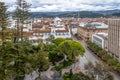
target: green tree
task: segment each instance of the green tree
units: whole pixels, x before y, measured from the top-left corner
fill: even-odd
[[[36,54],[34,54],[32,59],[33,61],[32,60],[34,68],[37,69],[38,69],[39,75],[39,79],[41,75],[42,70],[43,71],[46,71],[49,67],[51,63],[49,61],[46,57],[45,53],[46,55],[46,53],[40,51]]]
[[[92,80],[90,78],[82,73],[78,73],[74,74],[71,78],[71,80]]]
[[[57,38],[52,41],[52,42],[58,46],[61,42],[65,41],[65,39],[61,38]]]
[[[118,60],[114,58],[101,48],[97,45],[96,44],[91,42],[92,41],[86,41],[88,47],[92,52],[93,50],[95,54],[96,53],[98,57],[99,57],[110,66],[111,70],[115,70],[116,72],[120,73],[120,69],[119,65],[120,67],[119,63],[120,64]]]
[[[6,7],[4,2],[0,2],[0,21],[1,35],[2,41],[2,45],[4,45],[5,37],[5,29],[6,31],[8,21],[6,20],[8,20],[7,11],[7,7]]]
[[[42,52],[43,51],[45,50],[45,42],[44,44],[41,40],[38,45],[38,46]]]
[[[16,80],[20,78],[24,78],[25,74],[27,74],[31,72],[33,71],[31,70],[33,70],[31,65],[33,65],[29,58],[31,54],[35,54],[34,53],[32,46],[28,41],[25,41],[20,44],[15,44],[15,46],[17,53],[14,55],[16,56],[15,59],[15,64],[13,66],[14,70],[16,74],[15,79]],[[34,56],[31,56],[31,60],[32,58]]]
[[[41,71],[44,71],[48,69],[50,64],[51,64],[47,58],[46,54],[48,53],[40,50],[38,52],[34,51],[31,50],[33,50],[31,45],[30,45],[27,43],[22,44],[24,45],[20,44],[22,46],[24,46],[24,48],[20,47],[22,48],[18,48],[22,50],[20,50],[21,54],[19,54],[19,58],[17,58],[16,64],[18,65],[14,67],[16,68],[14,69],[18,69],[14,71],[17,71],[18,77],[17,75],[16,80],[19,78],[23,77],[24,79],[25,74],[30,74],[34,71],[37,71],[39,74],[40,76]],[[28,52],[25,51],[26,49],[27,51]],[[26,46],[28,45],[28,47]]]
[[[73,74],[72,75],[67,73],[65,74],[64,74],[63,78],[64,76],[64,80],[93,80],[89,78],[90,77],[86,75],[80,72],[81,73],[77,73]]]
[[[18,37],[19,39],[18,35],[19,36],[21,37],[21,41],[23,41],[23,25],[25,24],[25,20],[27,20],[29,15],[29,10],[30,4],[29,4],[24,0],[17,0],[16,5],[17,3],[16,11],[15,9],[14,15],[16,19],[17,17],[17,31],[15,33],[15,38],[14,42],[16,42],[16,38]],[[19,31],[20,29],[20,33]]]
[[[2,48],[0,45],[0,68],[1,66],[0,71],[0,80],[10,80],[17,79],[21,77],[24,78],[24,75],[31,72],[33,70],[31,66],[32,65],[33,65],[29,59],[28,60],[29,55],[33,54],[34,50],[33,52],[32,45],[30,44],[26,41],[27,42],[25,42],[21,44],[14,44],[10,42],[6,42]],[[32,55],[31,58],[33,57]]]
[[[49,52],[49,59],[55,66],[55,62],[57,62],[61,61],[64,57],[64,55],[63,54],[59,54],[57,50],[53,50]]]
[[[12,49],[10,48],[14,46],[13,45],[9,43],[6,44],[8,45],[4,44],[4,46],[0,46],[0,80],[8,80],[6,79],[10,77],[9,76],[10,72],[9,72],[11,68],[11,67],[13,65],[9,64],[13,62],[13,57],[14,57],[11,52],[13,51],[9,51]]]
[[[49,52],[58,48],[57,47],[55,44],[47,44],[49,45],[45,45],[45,51],[48,51]]]
[[[76,60],[76,57],[80,55],[83,56],[85,52],[85,50],[82,45],[78,42],[71,40],[65,40],[64,42],[60,43],[60,46],[59,44],[58,48],[60,52],[61,53],[67,56],[68,60],[72,61],[73,62],[77,61]]]
[[[55,39],[54,35],[50,35],[46,40],[48,43],[51,42],[53,42],[51,41]]]
[[[55,66],[55,62],[57,62],[63,59],[64,58],[63,54],[59,54],[59,53],[58,49],[56,45],[52,43],[53,44],[49,44],[45,46],[45,51],[49,52],[49,59]]]

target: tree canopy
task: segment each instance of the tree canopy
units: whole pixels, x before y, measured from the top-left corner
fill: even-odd
[[[57,38],[52,41],[52,42],[58,46],[61,42],[65,41],[65,39],[61,38]]]
[[[80,56],[79,55],[83,56],[85,52],[85,50],[83,46],[78,42],[71,40],[67,40],[63,41],[63,42],[59,44],[58,48],[60,52],[61,53],[67,55],[67,58],[72,61],[74,62],[76,58],[76,56]]]
[[[5,37],[5,31],[7,27],[8,21],[7,22],[8,18],[7,13],[7,8],[4,2],[0,2],[0,23],[1,35],[0,35],[2,39],[2,45],[4,45]]]

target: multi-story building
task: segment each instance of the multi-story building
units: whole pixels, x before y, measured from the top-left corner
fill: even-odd
[[[96,33],[92,35],[92,42],[96,44],[100,47],[105,50],[107,50],[107,44],[108,42],[107,41],[108,33]]]
[[[109,25],[108,36],[108,49],[109,53],[120,61],[120,19],[109,19],[108,21]]]
[[[71,38],[71,35],[69,27],[65,25],[61,19],[59,18],[55,18],[54,20],[52,19],[39,20],[39,22],[34,22],[32,25],[32,30],[29,29],[30,31],[26,33],[25,34],[24,36],[28,38],[30,40],[34,41],[35,45],[40,41],[38,40],[42,40],[45,44],[47,41],[47,40],[51,35],[55,37],[53,38]]]
[[[98,33],[101,32],[107,33],[108,31],[108,25],[104,23],[100,22],[93,22],[91,23],[80,23],[78,29],[78,31],[77,32],[79,37],[85,40],[91,40],[92,38],[92,34]]]

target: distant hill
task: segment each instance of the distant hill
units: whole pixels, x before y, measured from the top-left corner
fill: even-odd
[[[111,14],[116,17],[120,17],[120,12],[118,12],[116,13]]]
[[[78,17],[78,13],[79,14],[81,15],[79,17],[83,18],[87,17],[91,18],[100,17],[104,17],[104,15],[99,13],[97,13],[90,11],[81,11],[79,12],[32,12],[30,17],[33,17],[31,18],[36,17],[46,17],[50,18],[57,17]]]
[[[91,11],[82,11],[78,12],[72,12],[59,15],[61,17],[74,17],[77,18],[75,17],[87,18],[85,17],[89,18],[93,18],[104,17],[104,15],[99,13],[95,13]]]
[[[104,15],[110,14],[119,13],[120,11],[120,10],[116,9],[115,10],[111,10],[99,11],[93,11],[101,14],[106,14]]]
[[[67,13],[70,13],[68,12],[33,12],[29,13],[32,14],[29,16],[33,18],[34,17],[45,17],[46,19],[46,17],[50,18],[57,17],[58,16],[59,18],[59,14],[60,15]]]
[[[76,17],[87,18],[85,17],[90,18],[94,18],[107,17],[120,16],[120,10],[108,10],[106,11],[85,11],[73,12],[75,11],[71,12],[73,11],[69,12],[70,11],[62,12],[33,12],[29,13],[32,14],[30,16],[31,18],[38,17],[52,18],[57,17]],[[79,17],[78,15],[79,13]]]

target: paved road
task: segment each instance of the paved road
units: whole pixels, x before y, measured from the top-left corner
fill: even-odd
[[[91,62],[95,65],[95,63],[100,61],[100,59],[88,49],[86,43],[85,42],[80,40],[79,42],[83,45],[86,51],[85,54],[86,59]],[[114,76],[114,80],[120,80],[120,76],[115,73],[116,72],[112,72],[110,73]],[[78,40],[77,39],[77,41],[78,41]]]
[[[87,59],[87,60],[91,62],[95,65],[96,62],[99,62],[99,60],[87,47],[86,43],[84,41],[80,41],[80,43],[84,46],[86,53],[85,51],[85,56]]]

